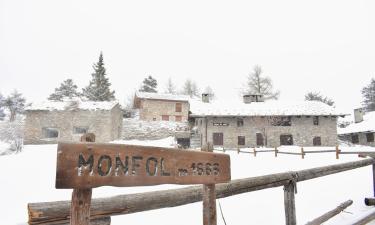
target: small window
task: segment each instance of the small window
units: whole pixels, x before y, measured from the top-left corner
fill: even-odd
[[[313,125],[319,125],[319,117],[318,116],[314,116],[313,119]]]
[[[321,146],[321,137],[314,137],[313,140],[313,146]]]
[[[176,103],[175,107],[175,111],[178,112],[182,112],[182,103]]]
[[[367,142],[374,142],[374,133],[366,133],[366,136]]]
[[[57,128],[44,128],[42,129],[43,137],[44,138],[58,138],[59,134],[59,132]]]
[[[203,119],[201,119],[200,122],[200,126],[202,126]]]
[[[286,134],[288,135],[280,135],[280,145],[293,145],[293,139],[292,135]]]
[[[270,117],[271,125],[274,126],[291,126],[291,116],[279,117],[275,116],[277,117]]]
[[[182,116],[175,116],[175,121],[177,122],[181,122],[182,120]]]
[[[238,136],[238,145],[242,145],[241,146],[245,145],[245,136]]]
[[[241,127],[245,124],[244,123],[243,119],[239,118],[238,120],[237,118],[237,127]]]
[[[162,120],[165,121],[169,121],[169,115],[162,115]]]
[[[86,127],[73,127],[73,134],[83,134],[88,133],[88,128]]]
[[[352,143],[357,144],[355,143],[359,143],[359,138],[358,134],[352,134],[351,139],[352,137]]]
[[[156,121],[156,118],[154,116],[153,121]]]

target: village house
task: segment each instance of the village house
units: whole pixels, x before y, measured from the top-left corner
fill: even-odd
[[[140,120],[153,121],[165,121],[186,122],[188,121],[189,105],[189,97],[185,95],[179,95],[165,94],[142,92],[136,92],[134,99],[134,108],[139,109],[139,116]]]
[[[39,144],[56,143],[59,141],[79,141],[81,136],[86,133],[94,133],[96,137],[96,142],[108,142],[117,139],[121,136],[122,124],[122,112],[120,106],[117,102],[85,102],[77,100],[59,102],[51,101],[40,103],[34,103],[26,109],[26,114],[24,134],[24,140],[25,144]]]
[[[354,110],[354,123],[349,124],[347,127],[338,129],[338,133],[339,139],[344,141],[348,141],[354,144],[364,145],[369,146],[375,147],[374,137],[375,129],[375,112],[369,112],[365,113],[364,109],[360,108]]]
[[[282,145],[313,146],[335,146],[337,143],[337,116],[345,116],[336,112],[334,108],[323,103],[314,101],[293,102],[271,101],[263,102],[263,95],[245,95],[242,102],[226,102],[222,103],[216,102],[210,103],[207,95],[203,94],[202,101],[192,101],[190,109],[191,112],[190,117],[194,119],[193,132],[191,139],[192,147],[199,147],[200,143],[211,142],[215,146],[227,148],[250,147],[258,147],[262,146],[271,147],[276,147]]]

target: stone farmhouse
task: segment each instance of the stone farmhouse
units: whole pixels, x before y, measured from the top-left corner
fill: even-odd
[[[96,142],[108,142],[119,138],[122,130],[122,112],[120,106],[117,102],[86,102],[71,100],[72,101],[56,102],[51,101],[33,104],[26,109],[26,114],[24,134],[24,140],[25,144],[39,144],[56,143],[59,141],[79,141],[81,136],[86,133],[94,133],[96,137]]]
[[[139,116],[140,120],[153,121],[165,121],[186,122],[188,121],[189,105],[189,96],[183,95],[161,94],[157,93],[137,92],[134,98],[134,108],[139,109]]]
[[[220,103],[216,102],[210,103],[206,95],[202,95],[202,101],[192,101],[190,110],[191,112],[190,116],[194,122],[192,130],[193,132],[191,140],[192,145],[196,147],[205,142],[211,142],[215,146],[220,146],[226,148],[251,147],[258,147],[262,146],[271,147],[276,147],[282,145],[315,146],[335,146],[337,143],[337,118],[344,115],[336,112],[334,108],[320,102],[311,101],[295,102],[270,101],[264,102],[262,95],[245,95],[242,102],[228,102]]]
[[[348,125],[347,127],[338,129],[338,135],[340,140],[348,141],[354,144],[365,145],[375,147],[374,137],[375,129],[375,112],[369,112],[365,113],[365,111],[361,108],[357,108],[359,109],[354,109],[354,123]]]

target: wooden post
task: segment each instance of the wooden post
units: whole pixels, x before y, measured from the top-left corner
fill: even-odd
[[[284,185],[284,203],[285,211],[286,225],[296,225],[296,220],[295,201],[295,187],[293,182],[289,182],[289,183],[290,184]]]
[[[238,155],[240,153],[240,149],[238,145],[237,150]]]
[[[88,189],[73,189],[71,204],[70,215],[71,215],[70,220],[70,225],[90,225],[90,210],[92,193],[92,189],[90,188]],[[84,134],[81,138],[81,142],[95,142],[95,135],[91,133],[87,133],[89,134]]]
[[[373,195],[375,198],[375,164],[372,164],[372,168],[373,180]]]
[[[254,152],[254,157],[256,157],[257,152],[256,154],[256,150],[255,146],[253,150]]]
[[[336,159],[339,159],[339,155],[340,151],[338,145],[336,145]]]
[[[304,154],[305,156],[304,150],[304,149],[305,148],[301,147],[301,151],[302,159],[304,159]]]
[[[203,225],[216,225],[217,223],[216,202],[216,189],[215,184],[206,184],[208,185],[203,185],[203,194],[202,198],[203,202]],[[210,143],[206,143],[203,147],[203,151],[211,152],[213,151],[213,147]]]
[[[278,150],[276,146],[275,149],[275,157],[277,157]]]

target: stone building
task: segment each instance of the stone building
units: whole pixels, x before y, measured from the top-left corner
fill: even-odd
[[[282,145],[313,146],[335,146],[337,143],[337,117],[345,115],[336,113],[334,108],[320,102],[306,101],[293,103],[289,102],[274,101],[264,102],[261,95],[245,95],[242,102],[208,103],[206,99],[198,102],[191,102],[191,112],[190,116],[195,120],[193,129],[192,142],[198,145],[203,142],[210,142],[217,146],[221,146],[225,148],[250,147],[258,147],[262,146],[271,147],[276,147]]]
[[[338,135],[340,140],[348,141],[354,144],[358,144],[363,145],[375,147],[374,137],[375,129],[375,112],[369,112],[365,113],[365,111],[361,108],[357,108],[359,109],[354,109],[354,123],[349,124],[347,127],[338,129]]]
[[[24,144],[39,144],[56,143],[59,141],[79,141],[80,137],[85,133],[94,133],[96,136],[96,142],[108,142],[119,138],[122,130],[122,112],[118,102],[92,102],[72,101],[58,102],[48,101],[50,102],[37,103],[33,104],[26,109]]]
[[[152,121],[165,121],[186,122],[188,121],[189,107],[189,97],[184,95],[161,94],[157,93],[137,92],[134,98],[134,108],[139,109],[139,117],[141,120]]]

